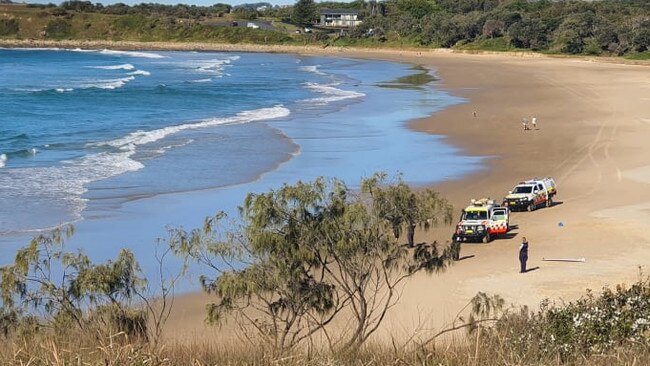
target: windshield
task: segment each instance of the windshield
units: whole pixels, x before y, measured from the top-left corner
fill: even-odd
[[[466,211],[463,218],[465,220],[486,220],[487,218],[487,211]]]
[[[531,193],[533,187],[531,186],[517,186],[512,192],[513,194],[526,193]]]

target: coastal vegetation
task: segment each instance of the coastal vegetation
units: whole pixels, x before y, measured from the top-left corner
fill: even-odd
[[[233,7],[226,4],[207,6],[144,4],[130,6],[120,3],[106,6],[85,1],[72,0],[57,5],[1,5],[0,24],[0,37],[16,39],[55,39],[127,41],[212,42],[276,44],[310,44],[326,46],[448,48],[503,51],[524,50],[562,54],[611,55],[617,56],[628,55],[641,59],[650,46],[650,2],[639,0],[584,1],[514,0],[390,0],[382,2],[358,0],[349,3],[327,2],[315,3],[311,0],[300,0],[293,6],[273,6],[267,3],[245,4]],[[321,27],[316,23],[318,9],[341,8],[357,10],[362,23],[355,28],[337,29]],[[246,26],[252,20],[261,22],[264,27]],[[313,26],[307,34],[300,30],[309,25]]]
[[[417,273],[435,273],[451,266],[455,259],[450,250],[433,243],[410,243],[409,227],[447,223],[450,205],[433,190],[414,191],[401,180],[379,174],[361,182],[360,189],[350,189],[342,181],[321,179],[289,185],[265,193],[249,194],[241,206],[239,219],[231,220],[222,213],[206,219],[202,228],[193,230],[171,229],[168,238],[155,247],[156,276],[147,278],[129,249],[120,250],[115,259],[95,263],[83,252],[66,250],[65,242],[75,233],[71,225],[37,237],[17,252],[14,262],[0,268],[0,360],[7,364],[102,364],[106,365],[265,364],[303,365],[342,364],[421,364],[425,365],[578,364],[647,364],[650,360],[650,282],[642,273],[635,284],[589,293],[574,302],[555,304],[545,300],[538,309],[508,306],[499,296],[478,293],[448,326],[439,330],[422,330],[406,338],[394,338],[387,344],[371,338],[399,298],[401,286]],[[190,343],[167,339],[163,331],[174,305],[174,294],[189,265],[200,270],[202,287],[214,300],[206,309],[206,319],[228,336],[222,338],[194,338]],[[176,254],[184,264],[174,267],[169,260]]]

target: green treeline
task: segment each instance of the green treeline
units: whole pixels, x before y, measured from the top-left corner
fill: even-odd
[[[424,46],[451,47],[506,50],[515,49],[525,49],[573,54],[607,54],[618,55],[647,51],[650,46],[650,2],[641,0],[584,1],[468,0],[392,0],[380,4],[384,9],[375,15],[367,16],[361,25],[352,32],[351,38],[370,38],[381,41],[390,40],[401,40],[408,43]]]

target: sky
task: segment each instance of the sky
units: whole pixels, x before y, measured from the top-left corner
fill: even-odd
[[[293,5],[297,0],[272,0],[268,1],[260,0],[262,1],[252,0],[88,0],[94,3],[98,2],[107,5],[121,2],[130,5],[142,3],[155,3],[175,5],[179,3],[191,5],[195,5],[208,6],[217,3],[223,3],[233,5],[238,5],[246,3],[268,2],[274,5]],[[20,2],[24,1],[30,3],[53,3],[58,4],[65,0],[13,0],[16,2]],[[348,2],[352,0],[338,0],[342,2]]]

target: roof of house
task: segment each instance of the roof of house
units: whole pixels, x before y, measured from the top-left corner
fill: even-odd
[[[355,15],[358,14],[358,10],[350,9],[320,9],[320,13],[321,15],[330,14],[351,14]]]

